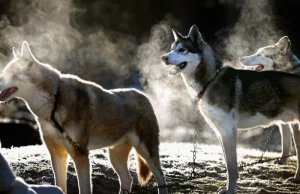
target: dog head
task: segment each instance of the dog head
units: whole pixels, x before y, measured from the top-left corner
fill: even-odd
[[[194,24],[190,30],[188,36],[182,36],[179,32],[172,28],[174,38],[174,42],[171,47],[171,51],[161,57],[162,60],[165,64],[170,66],[171,70],[168,74],[175,75],[180,73],[189,74],[194,72],[199,64],[200,64],[203,57],[202,54],[205,53],[206,48],[210,49],[208,45],[204,42],[198,29]]]
[[[40,81],[38,77],[43,78],[43,69],[41,63],[35,59],[30,49],[29,45],[26,41],[23,42],[21,52],[18,52],[14,47],[13,50],[14,59],[7,64],[3,70],[2,74],[0,76],[0,101],[6,101],[15,97],[23,98],[23,100],[26,96],[30,96],[30,93],[37,91],[37,85]]]
[[[287,36],[283,36],[276,44],[260,48],[255,54],[249,56],[245,56],[240,59],[240,62],[245,66],[251,66],[255,68],[253,69],[259,71],[264,70],[281,70],[285,68],[286,59],[288,56],[290,50],[291,44],[290,40]]]

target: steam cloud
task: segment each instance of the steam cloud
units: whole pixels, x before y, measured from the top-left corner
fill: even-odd
[[[136,38],[126,34],[105,29],[101,26],[97,26],[91,30],[84,30],[77,28],[73,18],[78,14],[84,13],[85,9],[74,5],[71,0],[65,1],[48,1],[44,0],[18,1],[16,0],[11,2],[9,8],[16,13],[15,18],[8,18],[7,14],[1,17],[0,43],[2,51],[0,57],[2,62],[1,66],[4,67],[12,58],[11,48],[14,47],[20,49],[22,41],[27,40],[36,58],[42,62],[50,64],[64,73],[69,73],[78,75],[84,79],[91,80],[101,84],[105,87],[111,88],[127,86],[140,87],[140,82],[143,84],[145,92],[149,95],[157,115],[162,130],[161,133],[163,139],[173,134],[172,129],[180,133],[168,138],[168,140],[179,140],[188,139],[192,131],[192,119],[194,119],[195,107],[192,106],[190,98],[187,94],[185,86],[179,76],[173,78],[168,76],[168,70],[161,62],[160,58],[162,54],[168,51],[172,41],[171,30],[169,22],[163,21],[152,27],[150,38],[147,42],[139,45]],[[165,19],[178,26],[178,22],[171,14],[166,14]],[[102,2],[100,6],[107,9],[117,5]],[[130,25],[129,20],[126,24]],[[104,18],[108,20],[111,18]]]
[[[9,6],[10,12],[16,13],[12,15],[2,15],[0,21],[0,58],[2,67],[12,59],[11,47],[15,47],[19,50],[23,39],[28,41],[36,58],[42,62],[50,64],[64,73],[75,74],[85,79],[97,82],[107,88],[111,88],[127,86],[141,87],[140,82],[150,98],[160,123],[162,139],[173,141],[190,140],[193,133],[192,129],[196,127],[195,118],[199,119],[199,113],[195,113],[196,107],[189,96],[180,76],[172,77],[168,76],[168,68],[161,63],[160,57],[169,50],[172,40],[170,25],[175,26],[181,25],[178,19],[166,13],[165,19],[152,27],[150,37],[146,42],[125,33],[108,30],[99,25],[92,28],[84,29],[77,24],[77,16],[85,13],[85,8],[78,4],[74,4],[72,0],[60,0],[56,1],[38,0],[23,1],[19,0],[12,0]],[[261,1],[241,1],[236,5],[242,8],[240,19],[232,29],[224,29],[219,32],[216,50],[219,55],[230,60],[234,60],[241,56],[254,52],[257,48],[276,41],[283,34],[274,27],[274,18],[272,12],[272,4],[267,0]],[[120,27],[128,28],[132,22],[129,14],[120,10],[118,6],[108,1],[98,2],[99,10],[94,10],[100,17],[101,23],[121,18]],[[121,16],[109,19],[105,14],[106,8]],[[203,130],[207,132],[201,136],[211,137],[211,130]],[[208,128],[201,122],[203,127]]]
[[[239,63],[236,64],[236,60],[240,57],[247,55],[254,54],[258,48],[268,45],[276,43],[284,34],[281,30],[276,28],[276,17],[273,12],[274,8],[274,4],[271,0],[251,1],[244,0],[246,1],[236,1],[235,7],[236,5],[241,9],[240,16],[238,21],[233,28],[227,29],[229,28],[223,29],[218,33],[218,39],[216,49],[221,56],[226,60],[232,60],[233,66],[239,67]]]

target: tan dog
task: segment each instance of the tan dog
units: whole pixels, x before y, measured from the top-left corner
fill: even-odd
[[[88,156],[88,151],[108,147],[109,149],[109,157],[113,167],[118,175],[121,187],[119,192],[123,193],[122,188],[131,191],[132,181],[127,165],[128,156],[133,146],[137,152],[138,172],[139,183],[145,184],[151,176],[151,170],[159,186],[165,185],[165,180],[160,166],[159,153],[159,126],[154,111],[148,98],[142,93],[134,89],[125,89],[107,90],[92,82],[83,80],[73,75],[62,74],[57,70],[46,64],[41,63],[35,59],[30,50],[28,43],[24,41],[21,54],[14,49],[14,54],[15,58],[5,67],[0,78],[0,90],[2,91],[0,95],[0,101],[6,101],[15,97],[23,99],[32,113],[36,115],[40,127],[43,140],[50,152],[52,165],[55,176],[55,184],[62,188],[66,193],[66,182],[67,158],[69,154],[74,162],[76,168],[80,193],[91,193],[91,175],[90,162]],[[160,188],[159,193],[167,193],[167,188]],[[76,146],[79,146],[81,150],[77,150]],[[72,141],[75,142],[72,146]]]
[[[3,194],[63,194],[63,193],[60,188],[53,186],[52,186],[30,185],[26,184],[22,178],[18,177],[16,177],[10,168],[7,162],[3,156],[0,151],[0,193]],[[0,149],[1,147],[1,142],[0,144]]]

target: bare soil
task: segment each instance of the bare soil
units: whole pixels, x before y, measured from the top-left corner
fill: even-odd
[[[225,185],[226,179],[226,171],[222,156],[221,147],[212,145],[197,145],[197,151],[194,178],[190,178],[193,165],[193,152],[192,154],[193,145],[186,143],[162,143],[160,148],[162,167],[166,177],[170,193],[215,193],[221,187]],[[296,169],[296,157],[291,157],[287,165],[281,165],[275,164],[271,161],[264,163],[244,167],[239,173],[240,177],[238,181],[237,193],[277,194],[294,193],[300,193],[300,184],[285,182],[286,179],[293,176]],[[49,154],[44,146],[28,146],[19,148],[5,149],[2,148],[1,152],[9,162],[14,172],[28,183],[33,184],[54,184],[53,174],[51,169]],[[91,157],[93,172],[92,176],[93,184],[93,193],[97,194],[102,193],[107,194],[118,193],[119,188],[118,179],[110,164],[105,151],[101,150],[91,151]],[[153,177],[145,187],[140,187],[137,181],[134,156],[132,153],[129,163],[131,173],[134,179],[133,193],[157,193],[157,190],[153,188],[156,184]],[[261,150],[245,149],[238,149],[238,159],[240,164],[246,165],[259,160],[261,154]],[[78,193],[76,174],[73,163],[70,162],[68,168],[68,194]],[[280,153],[266,152],[264,159],[271,159],[279,157]]]

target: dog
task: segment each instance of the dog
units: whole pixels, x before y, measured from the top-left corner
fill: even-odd
[[[22,178],[18,177],[16,177],[10,168],[8,163],[0,151],[0,193],[7,194],[63,194],[62,190],[58,187],[54,186],[50,186],[32,185],[28,185]],[[0,150],[1,148],[1,141],[0,143]]]
[[[292,53],[290,47],[291,49],[291,42],[287,36],[283,36],[277,43],[260,48],[259,48],[255,54],[248,56],[241,57],[240,60],[241,64],[246,68],[251,68],[257,71],[267,71],[267,70],[288,72],[289,73],[300,74],[300,61],[297,56]],[[281,135],[282,148],[282,152],[281,157],[276,163],[281,164],[285,164],[287,161],[287,156],[289,156],[291,143],[290,142],[291,138],[290,125],[283,124],[282,125],[278,125]],[[292,127],[298,128],[298,126],[291,126]]]
[[[119,194],[124,190],[131,193],[132,178],[128,170],[127,162],[130,151],[134,146],[137,157],[137,173],[140,184],[145,185],[150,178],[152,172],[159,186],[159,193],[164,194],[168,193],[167,187],[160,187],[166,184],[159,159],[159,125],[153,108],[147,96],[136,89],[121,89],[107,90],[95,83],[81,79],[75,75],[63,74],[49,65],[39,62],[31,52],[29,45],[25,40],[20,53],[13,47],[14,59],[6,65],[0,77],[0,101],[4,102],[15,97],[24,100],[27,106],[37,119],[43,141],[49,150],[56,184],[66,193],[66,182],[67,160],[68,154],[73,159],[76,169],[80,194],[92,193],[90,160],[88,156],[89,150],[108,148],[109,158],[112,165],[119,178],[120,186]]]
[[[253,67],[254,70],[260,71],[265,70],[265,71],[270,70],[287,72],[296,74],[300,74],[300,61],[297,56],[292,53],[290,49],[291,47],[291,42],[287,36],[283,36],[277,43],[260,48],[259,48],[255,54],[248,56],[241,57],[240,60],[243,66],[248,67]]]
[[[256,126],[266,127],[278,123],[295,123],[299,122],[300,87],[300,76],[283,72],[269,71],[264,71],[260,72],[249,70],[241,70],[226,66],[218,59],[211,48],[203,39],[200,32],[196,26],[192,26],[189,32],[188,36],[182,36],[176,29],[172,29],[175,40],[171,47],[171,51],[161,57],[163,62],[170,67],[170,75],[175,75],[180,74],[191,96],[197,103],[199,109],[205,120],[213,130],[218,138],[222,147],[227,170],[227,183],[225,188],[220,188],[218,194],[233,194],[235,190],[238,178],[237,159],[237,129],[243,129],[252,128]],[[293,129],[292,132],[296,149],[300,151],[300,131]],[[297,154],[298,161],[297,163],[298,167],[295,176],[287,180],[294,182],[300,182],[299,154]]]

